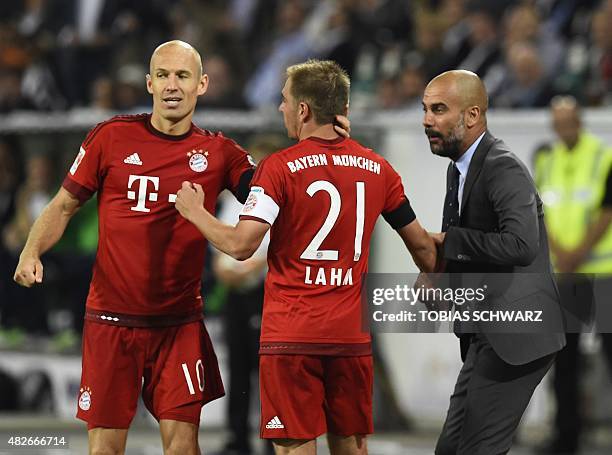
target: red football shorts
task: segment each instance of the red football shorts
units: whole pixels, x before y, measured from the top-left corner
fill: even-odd
[[[166,419],[188,422],[199,426],[201,409],[203,405],[224,395],[224,391],[215,353],[203,322],[197,321],[178,326],[155,328],[142,328],[115,326],[86,320],[83,333],[82,373],[78,401],[77,417],[87,422],[89,429],[100,427],[119,429],[128,429],[137,409],[138,396],[142,393],[143,400],[147,408],[157,420]]]
[[[373,382],[373,365],[372,356],[356,356],[350,357],[295,355],[260,355],[260,384],[261,406],[260,437],[268,439],[313,439],[327,432],[342,436],[373,434],[372,404]]]

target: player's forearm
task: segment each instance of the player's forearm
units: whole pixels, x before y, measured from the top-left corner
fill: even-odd
[[[435,245],[433,241],[426,244],[418,245],[416,249],[410,250],[411,255],[416,265],[420,271],[424,272],[429,273],[434,271],[436,267],[437,251]]]
[[[22,257],[27,257],[38,258],[56,244],[62,236],[72,215],[76,212],[76,206],[73,210],[64,206],[54,198],[45,208],[32,226],[25,245],[21,254]]]
[[[194,214],[189,219],[216,249],[238,260],[244,260],[251,256],[253,252],[248,250],[243,244],[235,226],[228,225],[220,221],[203,208]]]

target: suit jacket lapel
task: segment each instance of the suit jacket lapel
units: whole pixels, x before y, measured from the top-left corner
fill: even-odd
[[[478,146],[473,156],[469,166],[467,175],[463,190],[461,204],[461,218],[465,211],[465,207],[474,183],[478,176],[482,168],[486,156],[491,147],[496,140],[494,136],[493,136],[487,131]]]

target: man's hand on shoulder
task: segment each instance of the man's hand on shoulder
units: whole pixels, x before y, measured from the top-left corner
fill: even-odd
[[[43,277],[43,266],[39,258],[31,256],[25,256],[22,254],[14,274],[14,281],[20,285],[28,288],[34,286],[32,285],[42,283]]]
[[[336,115],[334,122],[334,128],[337,133],[346,138],[350,137],[350,120],[346,116],[342,115]]]
[[[193,222],[198,213],[204,210],[205,192],[200,184],[184,181],[181,188],[177,193],[175,205],[176,208],[183,217],[192,222]]]

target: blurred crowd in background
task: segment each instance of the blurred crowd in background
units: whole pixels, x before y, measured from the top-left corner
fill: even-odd
[[[259,109],[277,105],[283,72],[287,65],[312,57],[335,59],[348,71],[353,80],[352,109],[418,109],[425,82],[443,70],[462,68],[474,71],[485,80],[493,107],[515,108],[544,107],[554,94],[574,94],[583,105],[598,106],[611,104],[610,86],[612,78],[612,36],[606,29],[612,21],[612,0],[170,0],[16,0],[0,4],[0,112],[28,109],[51,111],[81,107],[127,111],[150,105],[143,83],[151,51],[160,43],[173,37],[187,41],[201,51],[212,84],[201,102],[206,107]]]

